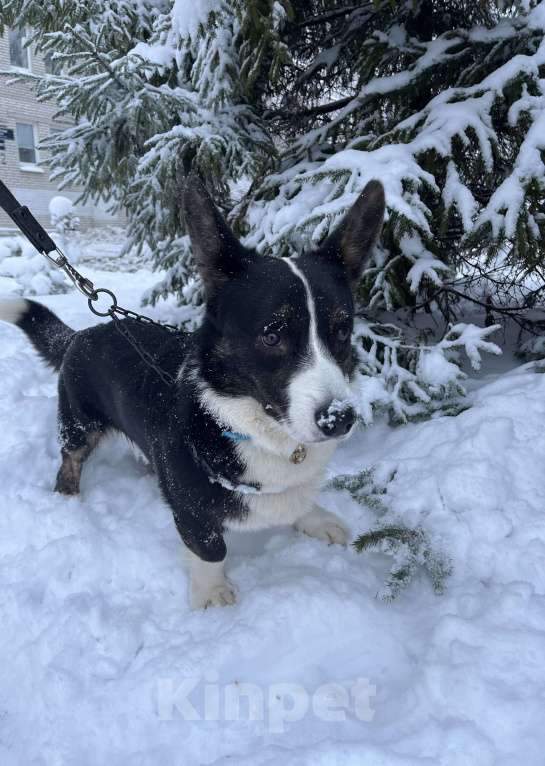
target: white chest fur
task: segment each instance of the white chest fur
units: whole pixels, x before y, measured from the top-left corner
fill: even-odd
[[[241,499],[248,510],[248,516],[241,522],[230,522],[229,527],[243,529],[260,529],[278,525],[291,524],[311,509],[324,475],[325,468],[335,449],[335,443],[327,442],[307,446],[307,455],[303,463],[293,464],[288,457],[272,453],[249,441],[238,444],[237,450],[247,467],[242,477],[243,483],[257,483],[263,488],[260,494],[244,494]]]
[[[237,444],[236,449],[247,468],[239,481],[243,483],[258,483],[263,491],[257,494],[241,494],[242,501],[248,509],[248,515],[243,522],[232,522],[228,526],[244,529],[257,529],[292,523],[310,510],[324,475],[325,468],[336,448],[336,442],[328,441],[306,445],[306,458],[300,463],[294,464],[289,458],[298,445],[277,422],[265,414],[262,407],[254,400],[248,397],[223,397],[205,386],[201,394],[201,401],[208,411],[227,428],[244,433],[251,438]]]

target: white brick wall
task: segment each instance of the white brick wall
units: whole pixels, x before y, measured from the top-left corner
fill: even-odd
[[[23,204],[27,204],[43,225],[49,225],[48,205],[52,197],[61,194],[74,200],[78,197],[78,187],[70,187],[59,192],[54,184],[50,182],[46,167],[35,168],[23,167],[19,161],[17,145],[15,140],[5,142],[5,153],[0,151],[0,178]],[[0,75],[0,126],[15,130],[16,122],[34,125],[36,141],[40,141],[49,136],[52,127],[59,127],[59,123],[53,119],[56,109],[54,105],[39,102],[30,83],[20,82],[9,84],[10,75]],[[123,223],[122,217],[113,218],[101,207],[88,204],[77,208],[83,227],[108,223]],[[9,40],[7,32],[0,39],[0,71],[10,71]],[[31,50],[30,59],[32,73],[43,74],[45,70],[43,58]],[[0,230],[13,227],[13,221],[0,209]],[[43,161],[46,154],[42,149],[39,153],[39,162]]]

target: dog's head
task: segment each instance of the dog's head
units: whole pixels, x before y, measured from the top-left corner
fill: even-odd
[[[284,259],[260,256],[240,244],[217,209],[200,181],[190,176],[184,192],[184,213],[198,267],[204,283],[207,313],[201,330],[202,348],[201,373],[207,384],[218,394],[231,397],[251,397],[297,441],[308,443],[345,436],[352,428],[356,416],[350,404],[350,383],[355,367],[355,356],[351,341],[354,309],[352,293],[381,228],[384,214],[384,189],[378,180],[369,182],[349,212],[319,249],[294,259]]]

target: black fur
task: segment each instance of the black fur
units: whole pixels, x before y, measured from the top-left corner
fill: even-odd
[[[245,469],[231,440],[222,433],[222,426],[201,405],[199,395],[203,385],[228,396],[248,396],[258,401],[270,417],[281,421],[286,415],[288,381],[304,361],[310,329],[306,294],[303,284],[282,261],[258,256],[239,245],[199,182],[191,180],[185,193],[184,206],[199,267],[206,285],[207,307],[202,325],[194,334],[172,333],[159,327],[127,319],[131,333],[173,377],[183,368],[177,385],[169,387],[150,369],[110,322],[78,332],[72,331],[43,306],[28,300],[26,313],[17,321],[45,360],[59,370],[59,422],[63,462],[57,478],[57,490],[68,493],[78,492],[80,467],[103,433],[111,428],[124,433],[141,448],[155,470],[163,496],[172,509],[178,530],[186,546],[204,561],[221,562],[227,553],[222,530],[227,517],[243,518],[246,512],[240,495],[211,480],[215,475],[237,484]],[[310,283],[315,303],[320,339],[348,375],[355,365],[349,337],[353,320],[353,304],[350,285],[361,271],[363,261],[381,226],[384,202],[382,187],[377,183],[366,190],[339,230],[324,244],[321,252],[298,258],[298,266]],[[281,339],[271,347],[265,342],[272,334]]]
[[[243,469],[235,454],[232,442],[222,434],[222,428],[198,405],[196,384],[189,373],[202,351],[206,327],[192,334],[170,332],[159,327],[128,320],[131,333],[144,347],[148,348],[162,368],[175,377],[183,362],[188,362],[188,373],[175,387],[166,385],[152,369],[148,367],[110,322],[77,332],[72,331],[44,306],[27,300],[27,311],[17,323],[27,334],[43,358],[61,371],[59,378],[59,424],[63,461],[57,482],[57,489],[71,494],[79,490],[79,475],[74,478],[69,456],[83,452],[82,463],[102,433],[112,429],[122,432],[141,448],[155,470],[163,496],[172,508],[177,527],[184,542],[192,551],[206,561],[222,561],[226,554],[221,527],[227,514],[239,516],[243,510],[234,493],[209,480],[209,475],[219,475],[236,482]]]
[[[16,324],[26,333],[42,358],[57,371],[61,370],[62,361],[67,348],[75,335],[74,331],[70,328],[46,307],[38,303],[27,301],[31,309],[24,313]]]

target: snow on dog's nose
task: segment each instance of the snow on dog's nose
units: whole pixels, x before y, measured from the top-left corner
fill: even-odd
[[[351,431],[356,419],[356,414],[354,409],[349,403],[333,400],[327,407],[319,409],[315,415],[315,420],[318,427],[323,434],[329,438],[337,438],[345,436]]]

